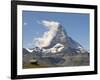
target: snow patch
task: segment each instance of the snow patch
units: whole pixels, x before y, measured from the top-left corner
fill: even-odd
[[[27,51],[31,53],[32,52],[34,51],[28,48],[26,48]]]

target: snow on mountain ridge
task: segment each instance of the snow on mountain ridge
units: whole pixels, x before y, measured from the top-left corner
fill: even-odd
[[[27,51],[31,53],[32,51],[33,53],[33,50],[28,48],[25,48]]]

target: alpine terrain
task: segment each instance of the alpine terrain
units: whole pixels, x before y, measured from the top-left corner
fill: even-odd
[[[42,36],[34,39],[34,45],[37,46],[30,49],[31,48],[23,48],[23,68],[34,68],[49,67],[53,67],[70,66],[85,66],[89,65],[89,52],[82,47],[82,45],[81,45],[70,37],[67,33],[63,27],[60,23],[55,21],[51,21],[44,20],[40,22],[42,23],[41,24],[49,31],[44,32]]]

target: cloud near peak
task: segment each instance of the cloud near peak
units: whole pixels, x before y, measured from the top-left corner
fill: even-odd
[[[35,41],[34,44],[35,42],[35,46],[42,47],[46,47],[50,45],[53,38],[55,37],[59,27],[60,27],[60,23],[56,21],[52,21],[44,20],[40,22],[42,23],[41,24],[45,27],[48,28],[48,31],[44,32],[42,36],[42,37],[35,38],[33,41]]]
[[[44,20],[41,22],[43,26],[44,25],[46,27],[51,30],[55,30],[59,27],[60,23],[56,21],[52,21]]]

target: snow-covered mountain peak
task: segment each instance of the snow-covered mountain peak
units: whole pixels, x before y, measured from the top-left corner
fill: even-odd
[[[67,33],[64,28],[63,25],[62,26],[59,22],[55,21],[50,21],[44,20],[40,23],[47,28],[48,28],[48,31],[44,32],[42,37],[35,38],[35,44],[37,47],[32,50],[26,49],[30,52],[35,51],[37,51],[45,53],[45,52],[48,53],[56,53],[63,52],[63,50],[68,51],[74,50],[75,52],[79,52],[83,53],[87,51],[81,46],[83,45],[81,45],[77,42],[73,40],[70,36],[67,35]],[[69,49],[71,50],[68,50]],[[76,50],[78,51],[75,51]]]

